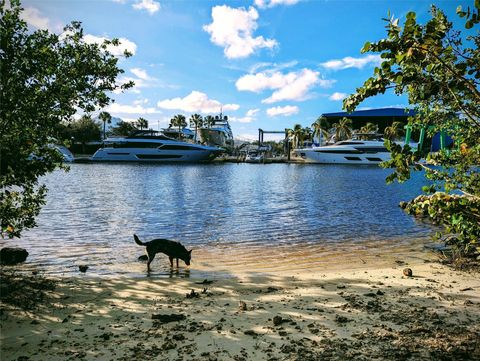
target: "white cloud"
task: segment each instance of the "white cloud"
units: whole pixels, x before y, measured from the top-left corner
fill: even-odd
[[[328,99],[334,101],[340,101],[344,99],[348,96],[346,93],[339,92],[335,92],[331,95],[330,95]]]
[[[257,20],[259,16],[257,10],[251,6],[247,11],[245,8],[232,8],[226,5],[216,6],[212,8],[212,23],[204,26],[203,29],[210,34],[210,39],[214,44],[224,47],[224,53],[227,58],[243,58],[248,56],[255,52],[255,50],[262,48],[274,48],[277,44],[276,40],[272,39],[266,39],[262,36],[253,37],[253,33],[257,28]]]
[[[145,98],[146,99],[138,99],[134,101],[133,102],[134,105],[141,105],[146,104],[150,101],[149,100]]]
[[[273,72],[278,71],[294,67],[298,65],[298,61],[294,60],[292,61],[283,63],[279,63],[263,62],[257,63],[250,67],[249,72],[250,73],[254,73],[258,72],[262,69],[269,69],[266,71]]]
[[[41,15],[41,13],[38,9],[31,7],[26,7],[24,11],[21,14],[22,19],[24,20],[30,25],[38,29],[46,30],[49,29],[50,21],[47,17]]]
[[[141,105],[124,105],[117,103],[113,103],[106,107],[106,111],[113,114],[148,114],[159,113],[161,112],[157,109],[153,107],[144,107]]]
[[[286,105],[288,106],[280,107],[280,106],[267,109],[266,114],[271,117],[278,116],[288,116],[299,113],[299,108],[296,106],[292,106]]]
[[[254,74],[248,74],[243,76],[236,81],[236,86],[239,91],[249,91],[258,93],[266,89],[275,90],[270,97],[262,100],[262,103],[273,103],[286,100],[302,101],[308,98],[308,92],[315,86],[326,88],[330,87],[334,82],[334,80],[320,79],[320,73],[306,68],[295,72],[294,71],[284,74],[278,71],[266,71]]]
[[[48,30],[52,32],[56,32],[58,33],[62,32],[64,25],[60,22],[53,23],[48,17],[42,15],[41,11],[36,8],[32,7],[27,7],[21,12],[20,16],[28,25],[34,28],[44,30]]]
[[[108,51],[115,56],[123,56],[125,51],[126,50],[134,55],[136,54],[137,45],[133,42],[125,38],[119,38],[119,45],[117,46],[109,45],[107,48]],[[89,34],[84,35],[84,40],[86,43],[93,44],[91,43],[102,44],[108,38],[104,37],[100,37]]]
[[[153,0],[140,0],[142,1],[138,1],[132,5],[133,8],[137,10],[145,10],[149,12],[151,16],[152,15],[158,11],[159,11],[161,7],[160,3]]]
[[[157,105],[159,108],[180,110],[187,112],[214,113],[218,113],[222,109],[225,111],[233,110],[237,110],[241,107],[237,104],[223,104],[219,101],[208,98],[207,94],[197,91],[192,91],[191,93],[183,98],[178,97],[171,99],[166,99],[158,102]]]
[[[169,84],[165,83],[154,77],[148,74],[147,71],[141,68],[131,68],[130,72],[136,76],[123,76],[119,78],[118,83],[120,84],[124,84],[132,80],[135,84],[134,87],[129,89],[129,92],[140,93],[140,89],[145,88],[166,88],[175,89],[179,87],[177,85]],[[116,92],[120,93],[121,91]]]
[[[299,0],[255,0],[255,5],[260,8],[270,8],[279,5],[284,5],[288,6],[289,5],[293,5],[299,2]]]
[[[147,74],[146,70],[139,68],[134,68],[130,69],[130,71],[139,78],[143,80],[148,80],[153,79]]]
[[[232,116],[228,118],[233,122],[247,123],[251,123],[252,121],[256,120],[256,114],[261,110],[259,109],[251,109],[247,111],[245,116],[243,117],[236,117]]]
[[[361,69],[370,64],[377,65],[381,63],[381,59],[380,55],[374,55],[370,54],[362,58],[346,57],[340,59],[336,59],[325,62],[320,64],[322,66],[328,69],[335,70],[340,70],[350,68],[354,68]]]

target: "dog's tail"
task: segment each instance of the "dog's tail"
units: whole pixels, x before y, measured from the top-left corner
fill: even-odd
[[[136,244],[143,246],[146,245],[142,242],[141,242],[139,238],[138,238],[136,234],[134,234],[134,239]]]

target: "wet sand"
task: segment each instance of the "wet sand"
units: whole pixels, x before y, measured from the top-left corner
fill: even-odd
[[[24,311],[3,303],[1,314],[1,360],[10,360],[326,360],[351,360],[480,359],[480,278],[478,274],[454,271],[433,261],[432,255],[418,250],[409,252],[378,255],[370,253],[346,256],[332,255],[329,263],[319,262],[324,266],[304,267],[309,262],[300,262],[300,267],[295,266],[295,261],[307,257],[315,259],[315,254],[309,252],[272,263],[274,267],[261,267],[260,256],[245,259],[243,269],[239,258],[210,270],[208,279],[187,276],[210,266],[208,262],[193,264],[191,274],[183,267],[169,277],[150,276],[142,278],[120,277],[89,277],[88,272],[77,277],[59,278],[55,290],[47,292],[47,299],[35,310]],[[153,265],[154,270],[167,260],[159,257]],[[404,268],[412,269],[413,277],[403,275]]]

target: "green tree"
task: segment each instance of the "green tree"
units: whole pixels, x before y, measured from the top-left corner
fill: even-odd
[[[190,126],[193,126],[195,129],[195,135],[194,140],[196,143],[197,139],[197,136],[198,128],[201,128],[203,125],[204,121],[202,116],[198,114],[192,114],[190,118]]]
[[[186,118],[185,116],[181,114],[176,114],[170,121],[170,126],[174,127],[178,127],[178,136],[180,140],[182,136],[181,129],[182,129],[187,126]]]
[[[208,128],[209,128],[215,124],[215,120],[214,116],[209,115],[207,116],[206,116],[204,120]]]
[[[319,139],[319,142],[321,146],[324,142],[323,140],[327,141],[329,136],[328,130],[329,126],[329,124],[328,120],[325,116],[321,116],[317,118],[317,120],[312,124],[313,132],[313,137]]]
[[[101,111],[99,115],[99,119],[103,122],[103,139],[106,139],[106,123],[111,124],[111,118],[112,120],[111,114],[105,111]]]
[[[87,44],[83,39],[83,31],[79,22],[73,22],[65,28],[62,37],[44,30],[29,31],[27,24],[21,19],[22,9],[18,0],[11,0],[9,4],[0,0],[0,194],[0,236],[20,236],[23,229],[36,226],[35,219],[45,201],[46,186],[38,183],[39,178],[61,165],[62,158],[49,144],[56,134],[60,123],[71,121],[78,110],[89,113],[107,106],[111,100],[107,94],[119,88],[125,89],[133,85],[130,82],[119,87],[116,82],[117,76],[123,72],[117,65],[118,59],[108,52],[107,46],[118,45],[118,40],[106,41],[101,44]]]
[[[480,252],[480,175],[477,168],[480,163],[480,33],[476,28],[480,20],[480,0],[475,0],[473,9],[463,10],[460,6],[456,12],[466,20],[464,32],[455,30],[443,12],[433,5],[430,19],[425,25],[418,23],[414,12],[408,13],[402,28],[398,19],[387,19],[387,38],[374,43],[367,42],[362,50],[380,53],[383,62],[356,92],[344,100],[344,109],[351,111],[366,98],[383,93],[388,89],[393,89],[398,94],[407,94],[409,102],[416,110],[416,116],[409,119],[409,125],[414,129],[425,129],[430,136],[438,132],[451,134],[455,141],[454,149],[444,149],[435,153],[428,154],[407,145],[403,147],[387,140],[386,145],[391,152],[391,160],[384,163],[384,167],[394,168],[394,173],[388,176],[387,182],[409,180],[411,170],[424,170],[432,185],[424,188],[426,193],[403,205],[408,213],[428,217],[436,223],[444,226],[444,231],[436,236],[453,245],[458,255],[478,256]],[[422,157],[427,163],[421,162]]]
[[[345,117],[341,118],[338,123],[333,124],[333,126],[335,130],[335,137],[336,141],[346,140],[347,139],[351,138],[352,134],[352,120]]]
[[[392,141],[400,137],[404,134],[403,125],[403,123],[398,121],[394,121],[391,126],[386,127],[384,131],[384,135],[385,139]]]
[[[149,126],[148,120],[147,120],[142,117],[138,118],[138,119],[135,124],[140,130],[147,129],[148,129],[148,124]]]
[[[99,141],[101,138],[101,134],[100,123],[95,122],[89,115],[84,115],[78,120],[71,123],[71,135],[75,143],[76,142],[80,142],[82,145],[82,152],[85,153],[85,147],[86,143],[93,141]]]
[[[365,134],[360,136],[360,139],[365,139],[363,140],[369,139],[369,134],[375,135],[378,131],[378,127],[377,125],[370,122],[369,122],[364,125],[364,126],[360,128],[359,132]]]
[[[304,130],[301,124],[295,124],[293,130],[293,142],[294,148],[299,148],[302,146],[304,138]]]
[[[133,131],[137,129],[133,123],[124,121],[120,121],[117,125],[118,126],[113,127],[111,130],[112,135],[117,136],[126,136],[130,135]]]

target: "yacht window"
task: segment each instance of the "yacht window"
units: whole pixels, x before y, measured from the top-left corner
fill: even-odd
[[[344,158],[351,161],[360,161],[362,160],[358,157],[352,157],[348,156]]]
[[[201,150],[203,149],[194,146],[182,145],[164,145],[159,148],[162,150]]]
[[[156,142],[126,142],[122,143],[113,143],[113,148],[156,148],[161,145],[162,145],[162,143]]]
[[[372,154],[381,152],[382,153],[388,152],[388,150],[384,147],[356,147],[354,148],[358,150],[367,153],[372,153]]]
[[[183,156],[181,155],[177,155],[159,154],[136,154],[136,157],[140,159],[157,159],[180,158]]]

